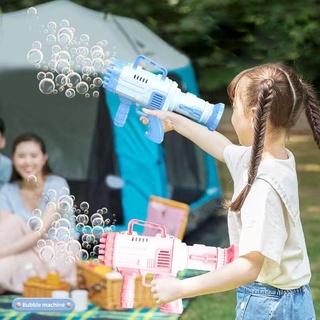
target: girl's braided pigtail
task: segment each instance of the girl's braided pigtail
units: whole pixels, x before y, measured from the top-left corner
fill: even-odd
[[[248,172],[248,183],[240,193],[236,199],[230,204],[230,209],[235,212],[239,212],[247,196],[256,177],[259,165],[261,161],[267,124],[267,120],[269,116],[272,103],[273,99],[275,95],[274,85],[274,81],[271,79],[267,79],[261,82],[261,86],[260,93],[258,97],[257,106],[254,124],[254,139],[252,149],[250,164]]]
[[[305,96],[305,112],[310,126],[312,130],[314,139],[319,149],[320,149],[320,113],[319,102],[318,100],[315,92],[311,85],[302,82],[303,87]]]

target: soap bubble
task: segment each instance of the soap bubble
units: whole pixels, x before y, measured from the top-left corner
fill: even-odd
[[[64,214],[68,213],[71,209],[71,208],[70,204],[66,201],[63,201],[59,202],[59,211],[63,214]]]
[[[73,98],[75,95],[75,93],[74,89],[70,88],[68,88],[65,92],[66,97],[71,98]]]
[[[69,74],[68,74],[67,78],[67,82],[69,85],[70,83],[72,87],[74,87],[81,81],[81,77],[78,73],[74,72],[73,72]]]
[[[48,22],[47,26],[48,30],[53,31],[55,31],[57,26],[57,24],[53,21],[49,21],[51,22]]]
[[[92,67],[92,60],[89,58],[84,58],[82,61],[82,65],[85,66]]]
[[[97,50],[93,52],[92,53],[92,59],[96,59],[99,58],[103,59],[104,58],[104,54],[103,51]]]
[[[63,50],[59,52],[57,56],[58,59],[61,60],[65,60],[70,61],[71,59],[70,53],[68,51],[64,50]]]
[[[44,78],[46,79],[42,79],[39,84],[39,90],[44,94],[51,94],[55,88],[55,85],[52,79]]]
[[[42,213],[43,212],[39,209],[35,209],[32,211],[32,215],[37,217],[41,217]]]
[[[100,72],[103,71],[104,67],[104,61],[100,58],[95,58],[93,61],[93,67],[94,67],[96,71]]]
[[[40,259],[44,261],[45,262],[51,262],[53,260],[55,253],[54,254],[54,249],[50,246],[45,246],[41,248],[39,252]]]
[[[83,233],[86,234],[92,234],[92,227],[87,225],[83,227]]]
[[[99,253],[99,245],[95,245],[97,246],[94,246],[93,251],[94,255],[98,255]]]
[[[99,92],[97,91],[93,91],[93,93],[92,94],[94,98],[95,96],[95,98],[99,97]]]
[[[31,7],[27,9],[27,14],[30,15],[37,15],[37,9],[35,7]]]
[[[59,212],[55,212],[53,215],[53,219],[56,220],[62,219],[61,218],[61,214]]]
[[[92,226],[94,227],[99,226],[103,227],[104,225],[104,221],[101,217],[101,220],[100,218],[96,218],[92,220]]]
[[[67,78],[64,74],[60,74],[56,76],[55,82],[58,87],[65,86],[67,82]]]
[[[93,243],[95,239],[95,236],[92,234],[84,234],[82,237],[82,241],[88,242],[89,243]]]
[[[59,45],[54,45],[54,47],[53,45],[51,50],[53,54],[56,54],[60,52],[61,48]]]
[[[57,242],[56,242],[54,247],[55,247],[56,252],[65,252],[67,248],[67,243],[63,241],[59,241]]]
[[[82,247],[87,250],[91,249],[91,245],[87,242],[85,240],[82,244]]]
[[[68,241],[70,238],[70,232],[68,228],[64,227],[58,227],[56,231],[56,235],[55,236],[56,240],[61,241]]]
[[[97,77],[93,79],[93,82],[94,86],[99,87],[101,87],[103,83],[103,80],[99,77]]]
[[[53,189],[49,189],[47,193],[49,199],[51,200],[55,200],[57,195],[57,191]]]
[[[79,254],[81,250],[81,246],[79,242],[73,239],[74,240],[70,240],[67,245],[67,250],[71,252],[73,253],[71,254],[77,255]]]
[[[90,98],[90,94],[88,93],[86,93],[85,96],[85,98]]]
[[[76,221],[79,223],[87,224],[89,220],[88,216],[84,214],[81,214],[76,217]]]
[[[82,223],[77,223],[76,226],[76,231],[81,232],[82,232],[82,230],[84,226],[84,224]]]
[[[56,224],[57,229],[58,228],[60,227],[64,227],[70,229],[71,229],[71,224],[69,220],[64,218],[62,218],[58,220]]]
[[[83,56],[84,57],[88,56],[89,52],[89,49],[86,47],[79,47],[77,50],[77,52],[78,54]]]
[[[34,175],[29,175],[27,178],[27,182],[30,183],[34,183],[34,184],[38,182],[37,177]]]
[[[46,39],[47,43],[50,44],[54,44],[56,41],[56,36],[52,34],[49,34]]]
[[[39,72],[37,75],[37,79],[40,80],[44,79],[46,76],[44,72]]]
[[[106,47],[108,45],[108,41],[106,40],[102,40],[98,42],[97,41],[97,45],[102,47]]]
[[[46,246],[46,241],[43,239],[39,239],[37,242],[37,246],[39,249],[45,246]]]
[[[69,51],[71,56],[74,57],[77,55],[77,49],[75,48],[70,48],[70,50]]]
[[[67,206],[68,210],[70,210],[73,206],[73,201],[72,197],[67,194],[63,194],[65,195],[60,196],[58,200],[59,204],[59,208],[60,210],[62,209],[63,211],[63,207],[66,206]],[[65,213],[67,212],[62,212]]]
[[[50,227],[48,231],[47,234],[48,232],[48,237],[52,239],[55,238],[57,230],[55,227],[51,227],[51,229]]]
[[[76,260],[72,255],[71,257],[70,255],[66,257],[65,260],[66,264],[73,265],[76,261]]]
[[[70,22],[66,19],[62,19],[64,20],[61,20],[59,25],[61,26],[59,27],[69,27],[70,26]]]
[[[90,219],[92,223],[94,221],[92,220],[99,219],[103,221],[103,218],[101,214],[100,213],[96,213],[92,215]]]
[[[49,72],[46,73],[46,78],[49,79],[53,80],[54,78],[54,77],[53,73]]]
[[[90,38],[88,34],[81,34],[80,37],[80,41],[83,42],[89,42]]]
[[[70,193],[70,189],[67,187],[62,187],[59,192],[61,195],[66,196],[64,195],[69,195]]]
[[[86,94],[84,93],[88,92],[89,88],[88,84],[85,82],[82,81],[80,82],[76,85],[76,91],[80,94]]]
[[[36,49],[40,50],[42,47],[42,45],[40,41],[34,41],[32,44],[32,48],[35,49]]]
[[[58,32],[58,38],[59,36],[59,35],[63,35],[63,34],[68,36],[70,38],[70,42],[72,40],[74,35],[72,29],[67,27],[65,27],[61,28]]]
[[[27,58],[28,62],[34,65],[41,63],[43,59],[43,55],[41,51],[38,49],[31,49],[27,54]]]
[[[84,201],[85,202],[81,202],[80,207],[80,209],[84,211],[84,210],[88,210],[89,208],[89,203]]]
[[[79,259],[80,258],[82,260],[87,260],[89,257],[89,255],[87,251],[83,249],[80,251]]]
[[[37,231],[36,232],[41,230],[43,226],[43,222],[42,221],[39,217],[35,216],[33,216],[29,218],[27,222],[28,227],[33,231]]]
[[[89,75],[93,73],[94,72],[94,68],[91,66],[84,66],[82,69],[82,73],[88,76]],[[86,80],[89,81],[89,77],[87,77]]]
[[[70,69],[70,65],[68,61],[69,60],[62,59],[60,60],[56,63],[55,68],[56,72],[61,73],[62,73],[65,68]]]
[[[58,41],[61,45],[65,45],[69,44],[69,43],[71,40],[72,39],[70,35],[66,33],[60,33],[58,36]]]
[[[99,51],[97,52],[102,52],[103,54],[103,50],[102,47],[101,47],[97,45],[93,46],[90,50],[91,57],[94,53],[94,52]]]
[[[93,235],[97,238],[100,238],[101,236],[104,231],[103,227],[101,226],[94,226],[92,230]]]
[[[62,72],[64,75],[68,75],[71,71],[70,67],[66,67],[68,66],[64,67],[62,70]]]

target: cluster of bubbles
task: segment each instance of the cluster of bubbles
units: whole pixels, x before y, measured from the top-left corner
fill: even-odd
[[[73,98],[77,94],[82,95],[87,98],[91,96],[95,97],[99,97],[99,89],[102,85],[104,80],[99,76],[103,73],[114,57],[114,53],[111,53],[108,49],[108,40],[102,40],[90,45],[90,38],[88,34],[84,34],[76,35],[76,30],[66,18],[57,23],[53,21],[48,22],[43,31],[45,38],[44,44],[39,41],[34,41],[31,48],[27,54],[27,59],[29,63],[42,70],[38,72],[37,77],[39,81],[39,90],[44,94],[57,94],[61,92],[68,98]],[[43,46],[48,46],[50,52],[48,57],[44,57],[44,53]],[[31,15],[37,15],[36,8],[29,8],[27,13]]]
[[[60,266],[66,264],[72,264],[77,261],[86,260],[90,257],[97,258],[99,250],[99,240],[103,232],[110,231],[114,231],[114,225],[116,221],[114,214],[109,213],[107,208],[100,209],[89,217],[89,204],[86,202],[82,202],[78,209],[74,203],[74,196],[69,194],[69,189],[65,187],[58,193],[53,189],[49,189],[44,196],[44,200],[47,204],[45,210],[49,210],[51,205],[53,214],[52,222],[47,230],[43,239],[38,240],[37,247],[40,259],[52,266]],[[42,212],[40,209],[34,209],[27,223],[29,228],[35,232],[39,232],[43,229]],[[76,232],[81,232],[81,239],[77,240]]]

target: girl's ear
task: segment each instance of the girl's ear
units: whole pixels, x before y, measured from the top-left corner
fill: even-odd
[[[254,124],[256,116],[256,112],[257,108],[256,107],[252,107],[251,109],[250,107],[250,113],[249,115],[250,119],[251,127],[254,128]]]

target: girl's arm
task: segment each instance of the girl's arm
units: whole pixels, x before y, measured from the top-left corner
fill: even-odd
[[[47,208],[42,217],[43,226],[40,231],[31,231],[31,230],[20,239],[8,245],[1,248],[0,251],[0,259],[11,255],[17,254],[30,249],[35,246],[38,240],[42,238],[45,232],[49,229],[51,225],[54,220],[54,216],[53,214],[56,210],[56,208],[53,204]]]
[[[256,280],[262,267],[264,260],[264,256],[258,252],[252,252],[248,254],[240,257],[231,263],[226,265],[220,269],[197,276],[181,280],[171,277],[151,281],[152,288],[151,290],[157,303],[162,304],[181,298],[188,298],[202,295],[209,294],[231,290]]]
[[[175,113],[169,111],[151,110],[145,108],[142,110],[146,113],[157,117],[164,122],[165,128],[166,131],[173,130],[184,136],[195,143],[203,150],[217,159],[224,162],[223,155],[223,151],[225,147],[231,143],[231,141],[221,134],[216,131],[212,131],[208,130],[205,126],[199,124],[185,117]]]

